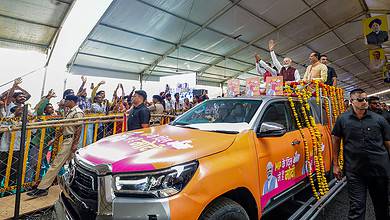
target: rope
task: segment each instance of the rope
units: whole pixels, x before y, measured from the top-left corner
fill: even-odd
[[[45,68],[46,67],[41,67],[39,68],[34,70],[22,75],[23,76],[17,77],[14,79],[0,85],[0,88],[13,82],[15,82],[13,81],[17,78],[23,78],[31,74],[41,70]]]

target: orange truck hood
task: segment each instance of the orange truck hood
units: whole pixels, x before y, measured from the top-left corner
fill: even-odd
[[[183,163],[223,151],[229,147],[234,141],[237,135],[197,130],[166,125],[156,127],[118,134],[105,138],[78,151],[79,156],[93,165],[106,164],[112,164],[112,173],[149,171],[164,168]]]

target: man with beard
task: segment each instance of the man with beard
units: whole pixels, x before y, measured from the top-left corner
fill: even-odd
[[[269,40],[269,48],[273,65],[277,68],[278,72],[265,63],[264,61],[260,60],[259,63],[262,67],[270,72],[274,75],[283,76],[283,80],[286,82],[287,81],[298,81],[300,80],[300,76],[299,72],[296,68],[292,67],[292,59],[286,56],[283,60],[283,65],[279,62],[274,51],[274,46],[275,48],[276,44],[273,40]]]
[[[4,100],[5,109],[5,113],[7,117],[11,114],[10,110],[15,106],[19,106],[20,107],[24,105],[24,104],[31,96],[28,92],[19,86],[22,82],[22,78],[17,78],[14,82],[13,86],[8,90],[4,92],[0,95],[0,98]]]
[[[383,22],[379,19],[373,19],[369,24],[369,28],[373,31],[367,35],[366,34],[367,43],[369,44],[376,45],[380,45],[385,42],[388,41],[388,33],[389,32],[380,30],[380,26],[382,23]]]

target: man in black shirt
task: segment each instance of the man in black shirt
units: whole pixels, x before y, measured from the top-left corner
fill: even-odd
[[[390,219],[389,212],[389,190],[390,168],[390,126],[383,117],[368,110],[367,95],[362,89],[354,89],[350,94],[352,109],[339,116],[334,127],[332,132],[333,142],[333,173],[339,181],[342,177],[341,169],[338,164],[339,153],[341,140],[343,140],[344,146],[343,154],[345,163],[344,171],[348,182],[347,184],[350,203],[349,219],[359,219],[363,220],[365,217],[367,188],[368,189],[373,202],[377,220],[386,219]]]
[[[132,103],[134,108],[130,110],[128,117],[127,125],[128,131],[149,127],[150,117],[150,112],[149,110],[144,104],[147,98],[147,96],[146,92],[142,90],[139,90],[134,92],[134,97]]]
[[[376,96],[372,96],[368,98],[369,109],[374,112],[384,117],[390,125],[390,113],[385,110],[382,109],[380,101],[380,98]]]
[[[324,83],[331,86],[336,86],[337,84],[337,75],[333,67],[328,66],[328,57],[325,55],[321,55],[320,62],[325,65],[326,65],[328,70],[327,75],[327,81]]]

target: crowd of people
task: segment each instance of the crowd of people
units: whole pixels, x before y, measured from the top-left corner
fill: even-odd
[[[124,85],[120,84],[116,87],[111,100],[108,99],[105,91],[101,87],[106,83],[102,81],[95,85],[91,83],[91,93],[88,97],[86,86],[87,82],[87,78],[82,75],[80,88],[76,92],[72,89],[66,89],[63,93],[61,101],[57,103],[58,107],[52,102],[56,95],[55,91],[52,89],[33,107],[28,106],[28,115],[32,116],[32,120],[39,121],[42,116],[47,116],[48,120],[55,120],[61,118],[68,118],[72,113],[72,109],[76,106],[78,112],[82,112],[82,117],[88,114],[104,114],[123,113],[127,118],[127,130],[132,130],[159,124],[162,115],[168,115],[175,116],[183,113],[204,100],[208,99],[206,92],[200,96],[194,95],[192,102],[188,98],[180,99],[179,93],[175,93],[172,98],[169,86],[158,95],[153,95],[150,103],[147,99],[148,97],[146,92],[142,90],[137,90],[134,86],[129,93],[125,93]],[[9,89],[3,92],[0,96],[0,127],[5,128],[14,125],[21,125],[21,119],[23,112],[23,108],[31,97],[30,93],[21,87],[22,83],[22,78],[17,78]],[[12,138],[11,132],[0,132],[0,187],[4,186],[9,154],[11,149],[13,150],[11,168],[8,185],[16,185],[17,168],[19,157],[21,131],[14,131],[14,138]],[[34,181],[36,175],[35,171],[38,163],[38,155],[40,150],[42,129],[33,129],[30,137],[29,146],[26,178],[26,182]],[[45,129],[42,153],[44,155],[41,164],[42,169],[39,175],[42,176],[48,171],[50,158],[46,157],[51,151],[55,142],[66,131],[56,131],[56,128],[49,127]],[[103,133],[107,133],[107,126],[99,122],[97,125],[91,124],[88,128],[82,127],[79,132],[78,137],[86,128],[86,144],[92,143],[94,132],[94,126],[98,126],[97,139],[103,138]],[[73,138],[78,140],[77,147],[82,146],[82,138]],[[160,115],[160,117],[155,117],[151,118],[151,115]],[[74,106],[69,103],[73,102]],[[14,146],[10,146],[12,142]]]
[[[134,86],[129,94],[125,93],[123,85],[119,83],[112,96],[112,100],[106,99],[106,92],[103,90],[99,90],[101,86],[105,84],[104,80],[95,85],[92,82],[90,87],[92,91],[89,98],[85,86],[87,82],[87,77],[81,76],[82,83],[76,94],[73,89],[66,89],[63,94],[62,100],[58,104],[58,108],[55,109],[51,99],[56,97],[54,90],[50,90],[38,103],[33,109],[29,109],[29,116],[65,116],[68,109],[64,106],[66,96],[73,95],[78,97],[78,105],[85,114],[96,113],[102,114],[119,113],[128,113],[133,105],[132,100],[137,92]],[[172,98],[167,85],[167,89],[159,94],[153,95],[152,100],[148,103],[146,92],[145,93],[143,102],[151,114],[161,114],[178,115],[190,109],[202,101],[209,98],[206,93],[201,96],[195,95],[191,102],[188,98],[180,99],[179,93],[175,93]],[[19,78],[14,81],[13,86],[0,95],[0,118],[10,118],[20,116],[24,105],[31,97],[29,93],[21,87],[22,80]]]

